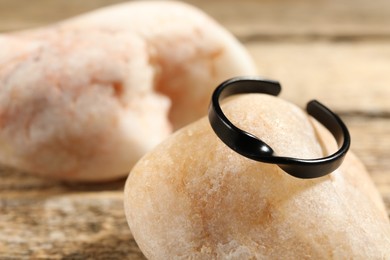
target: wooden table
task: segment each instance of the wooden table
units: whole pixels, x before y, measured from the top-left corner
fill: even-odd
[[[191,0],[189,2],[203,9],[234,33],[246,46],[254,58],[262,76],[280,80],[284,86],[283,97],[303,106],[310,98],[317,98],[340,114],[349,127],[353,138],[352,149],[363,161],[384,198],[389,214],[390,210],[390,82],[390,2],[386,0],[369,1],[361,0],[279,0],[275,1],[263,0],[225,1]],[[98,185],[67,184],[40,179],[12,169],[0,167],[0,259],[139,259],[144,258],[133,239],[127,226],[122,205],[124,180]],[[0,31],[4,32],[19,29],[40,26],[102,6],[122,1],[118,0],[34,0],[0,0]]]

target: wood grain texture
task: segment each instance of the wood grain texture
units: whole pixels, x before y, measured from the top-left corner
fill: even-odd
[[[320,100],[339,113],[374,116],[382,116],[386,117],[390,115],[390,45],[386,42],[345,42],[341,43],[319,42],[283,42],[258,42],[247,44],[248,49],[255,59],[260,75],[267,78],[278,79],[283,85],[282,96],[302,106],[311,99],[315,98]]]
[[[360,158],[366,166],[383,197],[390,216],[390,5],[390,0],[369,1],[361,0],[314,0],[246,0],[238,2],[234,0],[221,1],[191,0],[187,2],[203,9],[230,30],[243,41],[256,62],[260,74],[265,77],[280,80],[283,86],[282,97],[302,106],[312,98],[318,99],[339,113],[349,127],[352,137],[352,149]],[[0,259],[144,259],[128,228],[123,211],[123,192],[124,180],[109,183],[89,185],[64,183],[47,180],[4,167],[0,167]],[[34,0],[0,0],[0,28],[2,32],[41,26],[99,7],[120,2],[122,0]]]
[[[90,185],[70,184],[47,180],[7,168],[1,167],[0,175],[0,259],[144,259],[143,255],[133,240],[125,218],[123,207],[123,191],[124,180],[110,183]]]
[[[236,0],[213,1],[205,0],[187,0],[186,2],[200,8],[212,16],[236,35],[243,40],[255,40],[289,38],[300,39],[305,38],[309,40],[320,39],[344,40],[365,38],[386,39],[390,38],[390,2],[386,0],[376,0],[375,2],[363,0],[318,0],[314,1],[304,0],[243,0],[238,5]],[[7,31],[40,26],[57,21],[100,7],[126,1],[124,0],[85,0],[81,1],[75,0],[0,0],[0,31]]]

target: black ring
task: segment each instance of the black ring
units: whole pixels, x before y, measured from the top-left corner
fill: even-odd
[[[277,96],[281,90],[281,86],[279,82],[251,77],[237,77],[224,82],[216,88],[212,96],[211,103],[209,109],[209,120],[212,127],[217,136],[229,147],[238,153],[250,159],[266,163],[276,164],[286,172],[291,175],[300,178],[315,178],[323,176],[332,172],[340,166],[350,146],[350,137],[348,129],[341,119],[334,113],[318,101],[313,100],[308,103],[306,109],[308,114],[312,116],[328,129],[332,133],[338,144],[339,150],[332,154],[323,158],[311,159],[303,159],[288,157],[276,156],[271,147],[257,137],[237,127],[230,122],[224,114],[220,105],[220,100],[231,95],[249,93],[263,93]]]

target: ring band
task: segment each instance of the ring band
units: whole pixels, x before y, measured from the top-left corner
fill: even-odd
[[[306,109],[309,114],[317,120],[329,130],[337,141],[339,147],[337,152],[325,157],[314,159],[304,159],[289,157],[277,156],[271,147],[257,137],[237,127],[229,121],[223,112],[220,105],[221,100],[231,95],[249,93],[261,93],[276,96],[280,93],[281,89],[279,82],[252,77],[238,77],[226,81],[219,85],[213,93],[209,110],[209,120],[213,130],[220,139],[229,147],[236,152],[250,159],[265,163],[276,164],[287,173],[295,177],[307,179],[320,177],[329,174],[338,168],[341,164],[350,146],[350,137],[348,129],[341,119],[334,113],[315,99],[309,102]]]

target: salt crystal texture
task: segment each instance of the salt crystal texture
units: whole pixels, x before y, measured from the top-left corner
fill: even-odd
[[[255,74],[255,67],[248,54],[233,36],[209,17],[195,8],[179,2],[149,1],[122,4],[97,10],[45,28],[7,34],[0,37],[0,163],[47,177],[71,181],[106,181],[126,176],[137,160],[163,140],[174,130],[205,115],[212,90],[221,82],[233,76]]]
[[[390,259],[390,225],[383,202],[361,162],[350,151],[340,168],[328,175],[314,179],[299,179],[289,175],[276,166],[253,161],[237,154],[220,141],[211,128],[207,118],[203,118],[176,133],[140,160],[129,175],[125,189],[125,209],[128,223],[133,235],[144,254],[150,259],[356,259]],[[327,130],[297,107],[279,98],[260,94],[251,94],[238,97],[226,103],[223,109],[232,122],[241,128],[254,134],[270,145],[280,155],[302,158],[316,158],[334,152],[337,148],[335,141]]]

